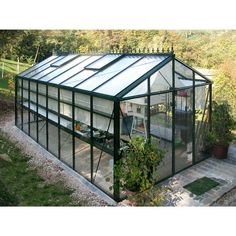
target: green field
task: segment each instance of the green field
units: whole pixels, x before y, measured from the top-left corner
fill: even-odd
[[[14,79],[17,74],[25,70],[31,66],[31,65],[24,63],[19,63],[19,64],[15,61],[4,59],[0,59],[0,88],[8,89],[8,80],[10,79]]]

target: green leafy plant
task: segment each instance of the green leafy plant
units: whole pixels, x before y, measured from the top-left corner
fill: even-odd
[[[155,145],[150,142],[145,142],[144,138],[140,137],[136,137],[130,141],[129,146],[124,152],[122,157],[115,166],[115,172],[117,177],[120,181],[120,185],[123,189],[135,192],[140,192],[152,187],[155,183],[157,179],[158,175],[157,167],[160,163],[163,158],[164,158],[165,152],[156,145]]]
[[[231,113],[231,108],[227,101],[226,101],[219,103],[213,101],[212,106],[212,129],[209,133],[208,135],[208,139],[211,145],[216,145],[214,144],[221,145],[228,145],[233,139],[232,129],[236,128],[236,123]]]

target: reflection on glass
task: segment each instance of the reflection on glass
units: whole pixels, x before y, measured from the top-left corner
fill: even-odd
[[[52,56],[40,62],[24,71],[19,74],[19,76],[24,76],[29,73],[37,69],[38,69],[47,63],[51,61],[56,58],[58,57],[56,56]]]
[[[93,160],[94,160],[93,164],[93,168],[94,172],[93,173],[93,177],[94,183],[100,187],[105,191],[112,194],[113,192],[113,167],[114,163],[113,158],[112,156],[94,147],[93,148]]]
[[[125,56],[118,61],[113,64],[107,68],[101,71],[79,85],[76,87],[78,88],[86,90],[91,91],[102,84],[121,71],[128,67],[133,63],[139,59],[140,59],[140,56]]]
[[[48,123],[48,147],[49,151],[53,153],[54,155],[58,157],[58,139],[59,141],[58,134],[58,127],[57,127],[54,125],[50,123]]]
[[[188,89],[186,90],[181,90],[177,92],[176,96],[175,119],[175,171],[178,171],[192,164],[192,134],[193,114],[192,110],[193,98],[192,89]]]
[[[150,70],[161,62],[167,57],[164,56],[146,56],[121,73],[116,76],[112,79],[94,91],[96,92],[111,95],[115,95],[122,91],[122,90],[126,88],[135,81]]]
[[[75,138],[75,170],[83,176],[88,179],[91,180],[91,151],[90,144],[87,143],[77,138]]]
[[[87,66],[86,68],[92,69],[96,69],[96,70],[100,69],[113,61],[121,56],[120,54],[115,54],[117,55],[106,55],[101,58],[93,63]]]
[[[60,134],[60,159],[64,162],[69,166],[72,167],[73,165],[73,149],[72,135],[68,133],[61,129]]]

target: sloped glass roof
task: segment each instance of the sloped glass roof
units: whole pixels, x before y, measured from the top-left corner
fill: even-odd
[[[171,62],[173,54],[169,53],[170,54],[115,54],[93,55],[85,55],[73,54],[65,56],[52,56],[24,71],[17,76],[28,79],[37,80],[43,83],[54,84],[60,86],[77,89],[82,92],[89,93],[96,95],[101,94],[101,96],[106,95],[110,97],[128,97],[147,93],[147,78],[150,77],[151,92],[156,92],[167,89],[172,88],[172,64]],[[175,62],[175,80],[176,87],[185,87],[191,85],[193,81],[193,71],[197,72],[176,59]],[[201,76],[202,80],[195,79],[195,84],[199,84],[207,82],[208,80]]]

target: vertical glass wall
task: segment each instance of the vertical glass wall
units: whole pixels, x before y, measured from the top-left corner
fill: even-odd
[[[176,104],[175,109],[175,141],[175,171],[178,171],[187,167],[188,166],[192,165],[193,158],[192,147],[192,135],[193,129],[192,131],[193,121],[193,93],[192,89],[189,89],[185,90],[180,90],[176,92],[175,98],[176,102],[174,103]]]
[[[154,95],[150,97],[150,128],[151,142],[159,147],[165,151],[165,156],[160,164],[157,169],[158,169],[159,175],[158,180],[160,180],[171,175],[172,175],[172,93],[162,93],[164,94]]]
[[[205,158],[210,156],[210,154],[208,148],[206,138],[207,131],[209,130],[209,104],[210,100],[209,90],[209,86],[201,86],[195,88],[195,140],[195,151],[196,161],[199,161]]]
[[[113,193],[113,164],[114,136],[114,131],[113,102],[108,100],[103,99],[101,98],[93,97],[93,182],[98,186],[103,189],[107,192],[111,194]]]

